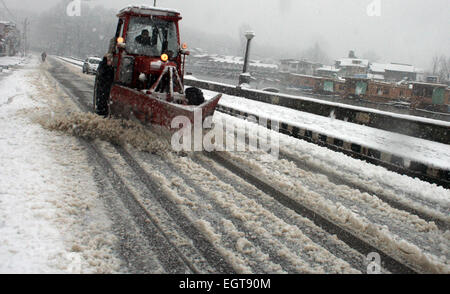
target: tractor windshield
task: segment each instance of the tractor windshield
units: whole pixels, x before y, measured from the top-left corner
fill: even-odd
[[[176,57],[178,53],[178,42],[176,25],[173,21],[168,21],[156,18],[140,17],[132,17],[129,23],[126,40],[126,51],[131,54],[150,56],[159,56],[164,53],[168,54],[171,57]]]

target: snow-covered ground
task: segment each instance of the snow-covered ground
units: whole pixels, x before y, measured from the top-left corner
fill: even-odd
[[[291,125],[310,130],[349,142],[351,142],[377,150],[393,154],[402,158],[416,161],[439,168],[450,170],[450,149],[449,145],[444,144],[386,131],[335,119],[332,117],[325,117],[303,112],[280,106],[259,102],[241,97],[237,97],[224,94],[219,104],[272,120],[289,123]],[[204,90],[207,97],[212,97],[218,93]]]
[[[10,56],[3,56],[5,57],[0,57],[0,72],[8,72],[10,67],[12,67],[20,64],[24,62],[25,60],[25,58],[24,57],[14,56],[8,57]]]
[[[47,78],[39,61],[34,56],[24,67],[14,70],[10,75],[0,77],[0,273],[105,273],[120,271],[120,262],[113,252],[115,237],[111,232],[110,223],[94,182],[91,169],[87,163],[86,153],[83,147],[76,138],[60,135],[43,129],[36,121],[40,117],[58,105],[58,93]]]
[[[84,63],[83,61],[75,60],[77,59],[63,57],[57,57],[60,58],[60,59],[78,66],[82,67]]]
[[[407,177],[327,149],[280,134],[280,150],[297,158],[302,163],[298,164],[285,159],[268,161],[266,152],[227,153],[223,155],[249,170],[263,181],[281,190],[292,199],[308,207],[399,259],[420,266],[427,272],[449,272],[448,262],[449,252],[449,231],[406,211],[400,210],[383,201],[381,197],[387,198],[447,223],[450,215],[450,191],[438,186]],[[260,267],[272,272],[279,272],[280,268],[258,248],[277,248],[286,260],[301,272],[334,272],[338,268],[351,270],[321,248],[323,239],[311,243],[302,232],[310,232],[310,228],[298,230],[298,226],[286,227],[286,218],[279,219],[263,207],[252,205],[248,198],[256,191],[254,187],[239,188],[250,185],[238,177],[231,182],[223,182],[212,175],[197,160],[168,153],[166,157],[154,157],[145,152],[139,153],[129,147],[130,152],[150,175],[173,197],[173,202],[181,206],[201,232],[213,243],[218,251],[240,272],[262,271]],[[107,154],[125,181],[136,189],[133,174],[125,164],[120,163],[120,157],[111,149]],[[217,127],[224,122],[254,130],[267,131],[247,121],[216,112],[215,121]],[[272,106],[265,104],[247,104],[246,99],[229,97],[234,108],[245,107],[247,111],[258,109],[258,114],[263,116],[263,110]],[[216,169],[221,176],[225,176],[227,171],[199,155],[199,160]],[[81,74],[77,67],[69,64],[67,68],[88,80],[93,78]],[[152,203],[145,203],[152,212],[160,216],[160,209]],[[256,201],[271,200],[258,192],[254,197]],[[347,180],[345,184],[337,184],[332,181],[333,177]],[[311,260],[304,253],[312,248],[316,248]],[[321,169],[323,173],[309,172],[308,167]],[[137,194],[143,193],[145,188],[132,190]],[[68,126],[82,127],[77,123],[72,123],[70,119]],[[168,217],[167,222],[159,220],[165,226],[171,224]],[[290,232],[285,236],[279,232]],[[253,243],[252,247],[247,246],[248,242]],[[253,247],[258,250],[246,250]],[[213,96],[208,91],[206,96]]]
[[[302,159],[312,165],[344,178],[358,186],[363,187],[375,193],[380,193],[391,199],[429,215],[446,221],[450,220],[449,214],[450,210],[449,190],[415,179],[392,172],[388,172],[385,168],[373,165],[304,141],[280,134],[279,137],[281,150]],[[259,102],[240,97],[224,95],[219,104],[255,114],[264,117],[287,122],[291,124],[350,141],[369,147],[426,163],[440,167],[450,169],[450,149],[447,145],[417,138],[341,121],[331,118],[323,117],[278,106]],[[216,112],[215,117],[215,122],[229,121],[235,124],[252,128],[252,123],[245,122],[240,119]],[[82,75],[78,67],[72,64],[68,64],[68,69],[86,79],[94,80],[92,76]],[[214,96],[218,93],[211,91],[204,90],[206,100]],[[74,59],[68,59],[71,63]]]
[[[284,135],[279,135],[281,151],[294,155],[308,166],[320,167],[325,173],[319,174],[302,169],[302,165],[298,165],[288,160],[267,160],[267,154],[263,152],[229,152],[224,155],[242,166],[265,182],[286,192],[292,199],[309,207],[352,231],[361,238],[398,257],[437,272],[449,272],[448,260],[449,254],[449,230],[437,228],[433,222],[424,221],[415,215],[394,208],[379,198],[381,196],[388,198],[428,215],[448,223],[450,219],[450,191],[440,187],[388,171],[384,169],[313,144]],[[218,113],[215,117],[216,127],[225,122],[234,124],[236,128],[251,124],[234,117]],[[336,185],[327,177],[336,177],[347,179],[350,185]],[[259,127],[260,134],[266,134],[265,128]],[[353,187],[353,184],[366,190],[365,192]],[[247,127],[255,128],[255,125]]]

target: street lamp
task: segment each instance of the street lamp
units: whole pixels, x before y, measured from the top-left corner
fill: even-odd
[[[255,37],[255,33],[252,31],[247,31],[245,34],[246,40],[247,38],[247,43],[245,55],[243,70],[243,72],[239,77],[239,87],[243,84],[250,84],[251,76],[249,72],[248,71],[248,66],[249,60],[250,48],[251,40]]]

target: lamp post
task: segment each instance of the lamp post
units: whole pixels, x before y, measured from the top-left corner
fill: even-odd
[[[246,40],[247,38],[247,43],[245,55],[243,70],[243,72],[239,77],[239,87],[243,84],[250,84],[251,76],[249,72],[248,71],[248,66],[249,60],[250,48],[251,40],[255,37],[255,33],[251,31],[249,31],[245,33]]]

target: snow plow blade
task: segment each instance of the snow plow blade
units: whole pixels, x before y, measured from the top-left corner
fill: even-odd
[[[154,124],[163,126],[171,130],[171,123],[176,116],[183,116],[188,117],[192,124],[194,123],[194,114],[196,110],[202,109],[202,122],[209,116],[213,115],[216,107],[223,94],[220,94],[198,106],[186,105],[178,104],[165,101],[151,94],[146,94],[139,91],[118,85],[114,85],[111,90],[110,97],[110,112],[112,116],[129,119],[134,117],[144,124]]]

